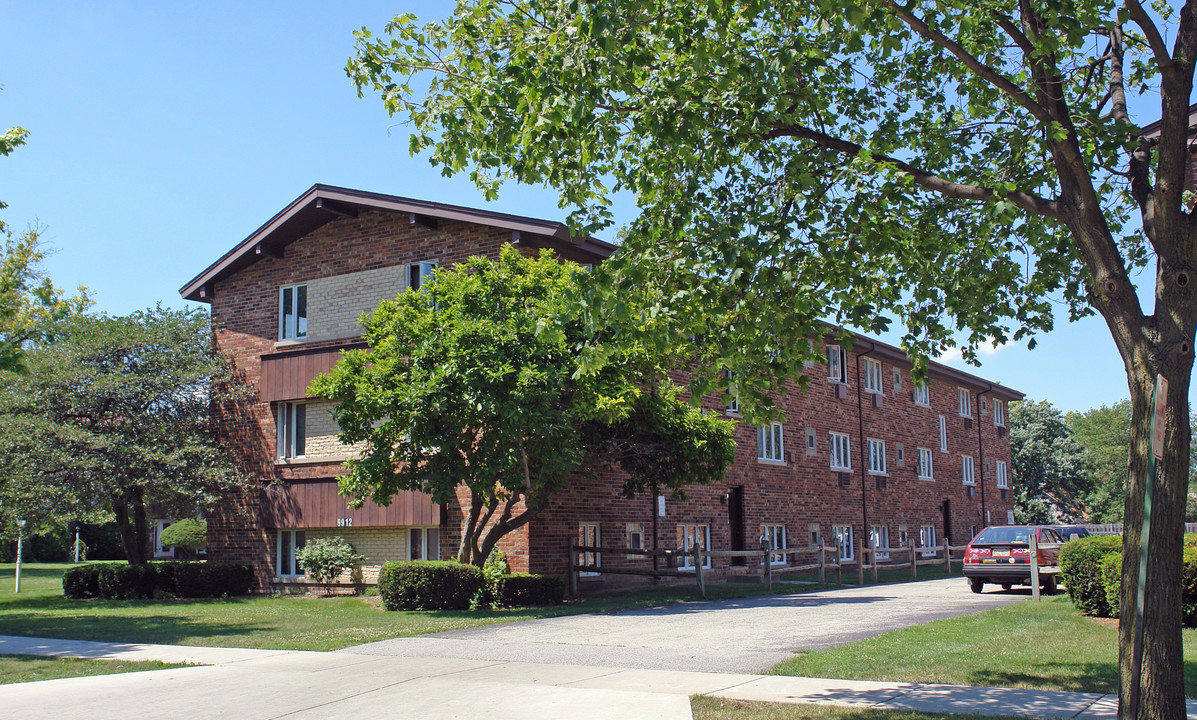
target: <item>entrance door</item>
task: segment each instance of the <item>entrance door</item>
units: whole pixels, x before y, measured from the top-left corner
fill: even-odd
[[[727,503],[729,519],[730,550],[745,550],[744,487],[740,487],[734,487],[729,490]],[[731,565],[745,565],[747,559],[740,557],[731,559]]]
[[[951,536],[952,538],[951,532],[952,528],[951,521],[950,499],[944,499],[942,506],[944,539],[948,544],[952,543]]]

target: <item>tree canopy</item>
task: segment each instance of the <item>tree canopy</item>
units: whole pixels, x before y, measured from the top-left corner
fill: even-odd
[[[30,519],[87,520],[113,513],[129,562],[146,562],[150,554],[146,508],[180,517],[211,506],[226,489],[240,482],[225,453],[215,443],[209,416],[210,403],[227,402],[246,391],[232,379],[229,363],[212,350],[207,314],[198,311],[172,311],[159,308],[121,317],[74,315],[53,322],[53,331],[26,352],[27,372],[0,372],[0,507],[6,515]]]
[[[612,193],[630,191],[640,207],[619,255],[600,272],[596,306],[616,315],[633,311],[618,300],[630,289],[656,289],[658,300],[634,311],[674,322],[649,324],[637,342],[681,344],[696,336],[694,390],[702,391],[731,368],[749,411],[786,375],[796,376],[823,319],[877,331],[898,318],[905,348],[920,359],[960,340],[967,358],[980,342],[1026,340],[1052,327],[1054,300],[1064,301],[1073,316],[1100,313],[1124,361],[1133,411],[1124,551],[1137,554],[1144,503],[1151,388],[1158,373],[1170,383],[1164,460],[1156,465],[1158,486],[1151,555],[1141,718],[1182,718],[1179,569],[1190,440],[1187,408],[1196,324],[1197,221],[1184,207],[1190,99],[1197,46],[1197,0],[1144,7],[1140,0],[999,0],[984,2],[862,0],[777,3],[694,0],[461,0],[451,18],[420,27],[412,15],[397,16],[378,38],[363,28],[347,70],[360,89],[379,92],[387,108],[412,126],[411,149],[493,194],[504,180],[553,186],[580,231],[609,224]],[[1120,697],[1130,714],[1130,646],[1139,564],[1125,562]],[[1137,272],[1154,261],[1154,273],[1142,273],[1156,307],[1144,308],[1135,285]],[[1137,101],[1149,104],[1149,118],[1131,117]],[[1142,135],[1138,126],[1158,119],[1157,133]]]
[[[361,456],[351,461],[341,489],[352,497],[387,504],[398,490],[419,490],[443,504],[463,488],[469,498],[465,527],[458,551],[458,560],[482,566],[498,539],[533,519],[557,492],[582,475],[617,466],[626,473],[623,490],[628,495],[643,491],[680,493],[686,485],[720,479],[734,457],[730,423],[686,403],[665,374],[667,361],[626,345],[607,345],[604,340],[616,327],[593,333],[582,320],[582,268],[544,253],[537,260],[523,258],[515,248],[505,247],[497,261],[476,257],[450,268],[440,268],[430,284],[383,303],[363,324],[369,350],[349,351],[332,371],[314,382],[312,392],[340,401],[335,411],[342,442],[363,445]],[[602,367],[586,371],[577,351],[585,342],[606,353]]]
[[[1009,416],[1015,522],[1045,524],[1059,521],[1076,522],[1084,519],[1085,505],[1092,483],[1084,448],[1076,441],[1061,412],[1046,401],[1025,400],[1011,406]]]

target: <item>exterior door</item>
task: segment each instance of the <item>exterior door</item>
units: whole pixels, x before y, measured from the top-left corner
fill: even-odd
[[[745,550],[745,524],[744,487],[740,487],[734,487],[729,490],[727,503],[729,518],[730,550]],[[746,559],[741,557],[731,559],[731,564],[742,566],[746,564]]]

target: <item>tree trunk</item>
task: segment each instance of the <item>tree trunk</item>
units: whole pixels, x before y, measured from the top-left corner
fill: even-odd
[[[1187,496],[1190,435],[1188,401],[1192,361],[1192,334],[1180,332],[1175,339],[1160,338],[1153,358],[1145,349],[1126,362],[1132,406],[1131,447],[1124,518],[1121,613],[1119,636],[1120,661],[1119,720],[1182,719],[1186,717],[1181,636],[1181,579],[1185,505]],[[1147,570],[1144,615],[1144,651],[1137,718],[1131,713],[1130,694],[1133,681],[1136,590],[1139,577],[1139,556],[1149,458],[1151,454],[1150,434],[1153,411],[1151,396],[1157,371],[1169,382],[1163,460],[1157,460]]]
[[[125,497],[113,496],[113,507],[117,528],[126,557],[130,564],[145,564],[149,562],[149,548],[145,508],[142,494],[138,488],[131,503]]]

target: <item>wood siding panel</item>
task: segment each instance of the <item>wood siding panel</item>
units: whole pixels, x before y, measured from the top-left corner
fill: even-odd
[[[262,509],[263,517],[269,528],[320,528],[337,527],[339,518],[351,520],[353,527],[423,526],[440,524],[441,508],[425,494],[407,491],[398,492],[389,506],[381,507],[367,500],[360,509],[349,509],[346,498],[339,496],[336,480],[282,483],[263,490]]]
[[[306,399],[307,395],[307,388],[316,377],[331,370],[341,358],[341,350],[337,348],[317,350],[305,352],[274,355],[263,355],[261,359],[261,380],[259,384],[259,393],[262,401],[269,402]]]

